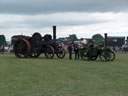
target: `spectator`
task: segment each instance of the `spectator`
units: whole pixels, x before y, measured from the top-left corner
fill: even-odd
[[[79,50],[78,45],[75,45],[74,48],[75,56],[75,60],[78,59],[79,59]]]
[[[71,61],[72,57],[72,50],[73,52],[72,44],[68,46],[69,58]]]
[[[122,47],[122,52],[127,52],[127,50],[128,48],[126,44],[123,44]]]

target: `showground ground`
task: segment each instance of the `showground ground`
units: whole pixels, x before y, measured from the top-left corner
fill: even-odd
[[[68,53],[67,56],[63,59],[57,59],[56,57],[53,59],[46,59],[43,55],[38,58],[32,59],[31,58],[23,59],[17,58],[12,54],[4,53],[6,54],[0,54],[0,96],[128,96],[128,54],[122,54],[120,53],[116,54],[116,58],[115,61],[111,62],[101,62],[99,59],[95,61],[90,61],[74,60],[69,60],[68,57]]]

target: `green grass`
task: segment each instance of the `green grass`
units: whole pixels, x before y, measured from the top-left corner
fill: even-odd
[[[68,55],[66,58],[62,59],[58,59],[56,58],[51,60],[47,59],[43,56],[39,58],[33,59],[27,58],[29,59],[21,59],[17,58],[13,55],[6,54],[2,55],[0,53],[0,96],[128,96],[128,54],[117,54],[116,59],[115,61],[111,62],[101,62],[100,60],[92,61],[72,60],[68,60]]]

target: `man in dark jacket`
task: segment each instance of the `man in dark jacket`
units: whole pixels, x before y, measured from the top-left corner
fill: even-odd
[[[73,50],[72,45],[69,45],[68,47],[69,57],[70,61],[72,58],[72,52]]]
[[[79,50],[78,45],[75,45],[74,47],[75,59],[79,59]]]

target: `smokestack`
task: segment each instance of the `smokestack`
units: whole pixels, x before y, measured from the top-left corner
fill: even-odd
[[[107,47],[107,33],[104,34],[105,38],[105,47]]]
[[[53,40],[56,40],[56,26],[53,26]]]

